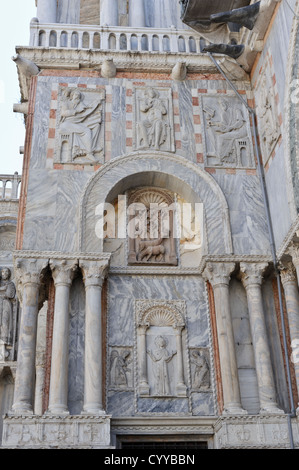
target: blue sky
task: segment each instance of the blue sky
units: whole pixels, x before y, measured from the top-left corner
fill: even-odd
[[[35,0],[9,0],[2,6],[2,10],[0,22],[0,97],[0,136],[1,140],[0,151],[0,174],[13,174],[16,170],[20,175],[22,172],[22,166],[23,156],[19,154],[19,147],[24,145],[25,133],[25,129],[23,115],[18,113],[13,113],[13,104],[19,102],[20,98],[20,93],[16,65],[11,59],[15,52],[16,45],[29,45],[30,25],[31,19],[36,16]]]

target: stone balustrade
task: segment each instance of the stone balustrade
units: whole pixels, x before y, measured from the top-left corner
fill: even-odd
[[[201,46],[205,40],[191,30],[178,30],[174,28],[166,29],[147,28],[141,27],[97,26],[61,24],[42,24],[36,21],[31,21],[31,27],[30,46],[35,47],[44,47],[86,49],[121,51],[138,51],[161,52],[174,53],[178,52],[195,54],[200,52]]]
[[[0,200],[15,200],[19,199],[19,189],[21,181],[21,176],[16,172],[12,175],[8,175],[4,174],[0,175]]]

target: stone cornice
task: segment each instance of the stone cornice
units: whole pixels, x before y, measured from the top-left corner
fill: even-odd
[[[41,251],[43,252],[37,251],[37,252],[30,250],[21,250],[13,252],[13,259],[47,259],[52,260],[50,259],[57,260],[84,260],[89,261],[87,260],[94,261],[105,260],[110,261],[111,253],[85,253],[75,252],[71,253],[54,251]]]
[[[47,48],[23,46],[17,46],[16,52],[26,59],[30,60],[42,70],[47,69],[75,70],[86,69],[100,72],[103,62],[108,59],[112,59],[118,72],[141,72],[168,73],[171,81],[171,74],[174,67],[178,62],[185,62],[188,73],[199,73],[203,74],[218,73],[218,70],[208,56],[204,54],[192,54],[176,52],[172,53],[168,52],[130,51],[100,50],[89,49],[57,48]],[[248,76],[245,72],[234,60],[222,55],[216,56],[219,65],[224,67],[229,78],[233,80],[249,81]],[[28,79],[18,70],[22,101],[28,99]]]

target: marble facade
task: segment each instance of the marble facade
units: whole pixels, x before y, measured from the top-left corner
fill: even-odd
[[[290,58],[295,55],[296,38],[291,36],[291,12],[279,1],[261,53],[257,55],[250,76],[234,62],[216,56],[244,100],[242,104],[229,84],[203,53],[194,54],[192,41],[182,46],[188,27],[181,22],[179,2],[150,0],[79,2],[38,0],[37,19],[32,22],[32,45],[17,48],[21,91],[27,112],[23,178],[15,248],[5,266],[10,267],[16,291],[14,305],[0,301],[0,333],[5,330],[5,317],[10,312],[15,326],[7,345],[14,353],[8,358],[0,358],[0,408],[4,413],[2,441],[3,448],[121,448],[122,436],[166,435],[194,436],[194,441],[208,441],[211,448],[288,448],[293,442],[299,447],[298,402],[299,372],[297,360],[299,325],[298,274],[299,270],[298,221],[293,169],[295,156],[293,128],[284,121],[294,114],[293,103],[285,104],[286,77],[279,74],[278,56],[273,33],[281,21],[285,44],[291,41]],[[248,108],[256,106],[262,161],[274,230],[274,242],[269,234],[268,213],[257,158],[253,119]],[[147,49],[144,35],[152,30],[165,49]],[[52,35],[46,24],[51,24],[58,40],[49,49],[39,39]],[[85,47],[96,27],[102,43],[100,47]],[[295,413],[290,409],[287,367],[289,361]],[[68,31],[71,24],[74,36],[58,37],[55,24]],[[286,329],[288,353],[284,348],[283,324]],[[285,305],[283,321],[280,315],[279,300]],[[261,36],[255,36],[255,48],[261,47]],[[292,155],[284,164],[284,148]],[[278,264],[273,266],[273,242]],[[130,42],[123,36],[120,27],[130,35]],[[274,186],[280,177],[281,192]],[[275,270],[279,269],[282,291]],[[163,231],[166,218],[170,227]],[[289,68],[289,81],[295,71]],[[299,26],[294,19],[293,32]],[[279,50],[285,62],[286,52]]]

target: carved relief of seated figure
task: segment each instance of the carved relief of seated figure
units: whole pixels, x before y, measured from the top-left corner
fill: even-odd
[[[60,120],[59,133],[62,135],[72,134],[72,156],[73,160],[79,157],[84,157],[92,162],[96,162],[95,152],[99,152],[103,149],[98,148],[98,143],[100,134],[102,118],[101,105],[101,99],[94,99],[92,103],[93,104],[85,103],[83,94],[78,89],[72,90],[68,89],[64,91],[60,114],[61,118]]]

